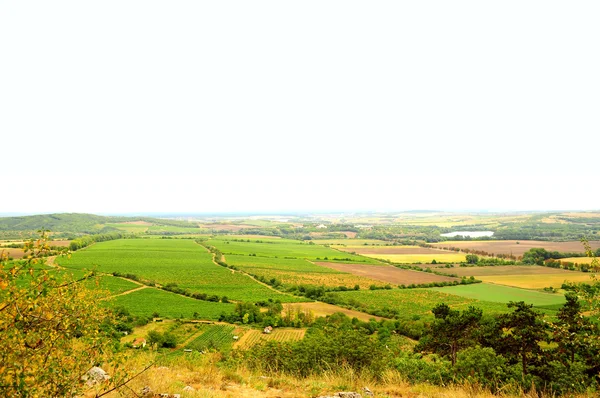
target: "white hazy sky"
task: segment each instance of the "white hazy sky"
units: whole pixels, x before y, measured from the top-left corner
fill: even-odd
[[[600,209],[600,23],[600,1],[298,1],[3,1],[0,5],[0,212],[200,212],[239,211],[465,209],[496,210]]]

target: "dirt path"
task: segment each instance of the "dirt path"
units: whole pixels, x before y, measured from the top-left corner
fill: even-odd
[[[200,335],[206,331],[203,330],[199,330],[194,333],[182,343],[178,344],[181,348],[185,347],[189,344],[196,338]]]
[[[48,256],[46,260],[46,265],[51,267],[60,268],[56,263],[55,265],[55,260],[57,256]]]
[[[142,286],[129,290],[125,292],[121,293],[111,296],[111,298],[112,298],[129,294],[140,290],[148,288],[148,286],[142,285]]]
[[[140,286],[143,286],[148,287],[148,286],[143,284],[143,283],[130,279],[123,277],[117,277],[123,280],[136,284]],[[101,274],[107,276],[111,276],[116,277],[114,276],[110,274]]]
[[[342,312],[350,316],[355,316],[360,319],[367,320],[371,318],[380,319],[387,319],[380,317],[374,316],[369,314],[357,311],[347,309],[342,307],[324,303],[319,301],[316,301],[308,303],[298,303],[294,302],[285,304],[306,306],[308,304],[309,307],[319,307],[321,310],[326,307],[329,309],[329,313],[323,312],[322,316],[331,314],[335,312]],[[275,292],[297,298],[299,297],[290,293],[283,292],[265,283],[258,280],[252,276],[241,270],[236,271],[252,279],[257,283],[262,285],[270,289]],[[215,255],[213,252],[212,260],[215,265],[221,266],[215,262]],[[224,254],[221,261],[226,262]],[[205,248],[209,253],[210,251],[205,246],[199,245]],[[332,310],[333,307],[336,310]],[[311,310],[314,308],[310,308]]]

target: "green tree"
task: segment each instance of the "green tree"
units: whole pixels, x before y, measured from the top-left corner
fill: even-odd
[[[146,337],[147,343],[152,347],[157,347],[155,348],[161,347],[164,342],[164,335],[159,332],[154,330],[150,330],[152,331],[149,331]]]
[[[502,344],[505,350],[504,354],[508,356],[513,355],[520,359],[523,375],[528,375],[528,366],[530,362],[538,358],[541,354],[540,342],[547,340],[548,327],[542,320],[543,314],[537,311],[533,310],[533,306],[522,301],[516,302],[511,301],[507,306],[514,309],[511,313],[500,315],[500,327],[506,331],[502,338]]]
[[[550,253],[546,250],[542,248],[533,248],[526,252],[525,252],[522,258],[522,262],[525,264],[536,265],[543,265],[546,259],[550,258]]]
[[[587,319],[582,316],[581,311],[581,306],[575,293],[570,292],[565,295],[567,301],[559,311],[557,316],[558,320],[553,326],[553,339],[558,345],[557,351],[561,357],[566,357],[570,363],[575,362],[576,353],[586,350],[585,338],[592,330],[592,326]]]
[[[466,257],[466,262],[469,264],[477,264],[479,260],[479,258],[477,255],[471,254],[467,254]]]
[[[482,316],[482,311],[474,307],[470,307],[466,310],[462,312],[456,310],[452,310],[447,304],[442,303],[432,309],[435,319],[431,327],[431,332],[421,340],[415,350],[429,351],[450,357],[452,365],[456,363],[458,351],[475,343],[475,331]]]

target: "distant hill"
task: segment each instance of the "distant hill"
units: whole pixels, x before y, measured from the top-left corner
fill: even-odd
[[[52,231],[54,237],[73,237],[88,234],[102,234],[114,232],[141,232],[134,227],[141,227],[142,231],[150,227],[160,227],[156,233],[168,235],[174,231],[180,233],[201,231],[198,224],[180,220],[163,219],[139,216],[104,216],[81,213],[58,213],[26,216],[0,217],[0,239],[21,239],[36,236],[38,230],[44,229]],[[137,222],[133,224],[123,224]]]
[[[109,217],[90,214],[72,213],[62,213],[58,214],[51,214],[11,217],[0,217],[0,231],[33,231],[43,229],[47,229],[56,232],[84,233],[86,234],[116,231],[116,229],[105,225],[107,223],[124,222],[140,220],[140,218],[130,217]]]

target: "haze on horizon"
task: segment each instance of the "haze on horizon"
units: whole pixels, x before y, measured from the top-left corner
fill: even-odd
[[[548,1],[484,3],[474,1],[414,3],[346,1],[287,3],[273,1],[223,3],[115,1],[88,3],[73,1],[41,2],[6,1],[0,4],[0,145],[1,213],[87,212],[92,213],[152,213],[271,212],[445,210],[592,210],[600,208],[598,147],[600,143],[600,54],[597,50],[599,2],[568,3]]]

